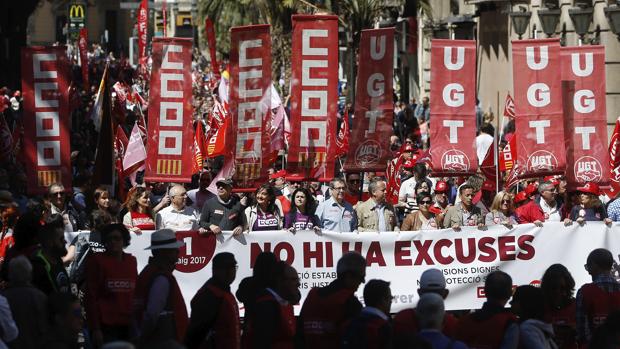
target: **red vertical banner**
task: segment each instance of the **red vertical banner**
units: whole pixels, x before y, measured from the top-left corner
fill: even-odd
[[[518,161],[522,166],[523,172],[520,177],[534,177],[561,173],[565,170],[566,162],[566,154],[564,142],[564,132],[560,72],[560,46],[559,39],[542,39],[540,40],[521,40],[512,42],[515,117],[516,127],[518,131],[517,148]]]
[[[177,38],[154,38],[152,44],[152,51],[153,65],[151,75],[151,87],[149,98],[147,158],[146,165],[145,180],[163,182],[190,182],[192,173],[194,135],[191,121],[193,110],[191,101],[192,95],[191,62],[192,58],[192,40]]]
[[[61,183],[68,191],[71,187],[71,178],[69,116],[68,91],[69,64],[64,45],[52,47],[26,47],[21,50],[21,66],[23,101],[24,148],[26,157],[25,164],[28,180],[28,193],[34,195],[46,193],[48,186],[53,183]]]
[[[430,98],[432,102],[431,115],[431,155],[433,172],[437,174],[462,175],[476,172],[478,162],[475,145],[476,130],[475,121],[476,81],[476,42],[468,40],[432,40],[431,47],[431,85]]]
[[[270,158],[271,98],[271,42],[269,25],[252,25],[231,28],[230,73],[230,95],[229,102],[233,133],[235,140],[235,176],[236,188],[244,189],[257,187],[266,181]]]
[[[392,156],[390,150],[389,139],[393,132],[392,124],[393,120],[393,89],[392,85],[393,77],[394,27],[381,29],[363,30],[361,34],[356,92],[355,111],[355,127],[351,130],[350,144],[345,167],[346,171],[383,171]]]
[[[573,187],[589,182],[608,183],[609,179],[609,162],[607,150],[607,123],[605,93],[605,52],[603,46],[588,45],[579,47],[561,47],[561,54],[562,80],[571,82],[563,90],[564,106],[565,136],[568,147],[566,170],[567,182]]]
[[[137,18],[138,18],[137,26],[138,32],[138,56],[140,64],[144,63],[146,56],[147,39],[148,31],[148,0],[142,0],[140,4]]]
[[[205,17],[205,34],[207,41],[209,49],[210,59],[211,61],[212,71],[215,76],[218,81],[220,76],[219,66],[217,62],[216,51],[216,42],[214,26],[212,21],[209,17]]]
[[[86,28],[81,28],[80,30],[78,43],[80,58],[82,76],[83,84],[83,89],[86,91],[90,91],[89,82],[89,72],[88,49],[88,33]]]
[[[289,145],[288,166],[291,171],[304,174],[308,178],[330,178],[334,176],[335,156],[335,143],[337,119],[338,49],[338,17],[330,15],[293,15],[291,99],[291,126],[292,134]]]

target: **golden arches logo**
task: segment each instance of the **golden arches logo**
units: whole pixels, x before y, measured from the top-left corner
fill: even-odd
[[[84,6],[80,4],[72,4],[69,11],[69,17],[72,19],[83,19],[84,17]]]

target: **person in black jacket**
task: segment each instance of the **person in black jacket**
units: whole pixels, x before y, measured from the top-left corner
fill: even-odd
[[[237,197],[232,194],[232,180],[228,179],[219,179],[216,183],[218,194],[217,196],[208,200],[203,206],[200,221],[200,227],[206,229],[215,234],[219,234],[225,230],[232,230],[233,234],[237,235],[241,233],[243,228],[243,207]]]

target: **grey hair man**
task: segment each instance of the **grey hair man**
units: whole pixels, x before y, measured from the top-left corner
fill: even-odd
[[[171,229],[174,231],[180,231],[199,230],[200,213],[192,207],[186,206],[187,192],[185,188],[181,185],[174,185],[169,190],[169,195],[171,199],[171,204],[167,207],[159,211],[156,216],[156,229]],[[202,229],[200,229],[202,234]]]
[[[562,221],[561,216],[562,205],[557,199],[557,188],[551,181],[547,181],[542,183],[538,186],[538,190],[540,194],[539,202],[538,202],[543,211],[545,217],[545,221]]]
[[[334,178],[330,183],[329,191],[331,197],[326,200],[319,205],[316,211],[316,214],[321,224],[321,229],[341,232],[354,232],[357,228],[357,215],[352,205],[345,201],[344,196],[346,188],[346,185],[343,179],[339,178]]]
[[[358,231],[390,231],[399,230],[397,222],[397,216],[393,206],[386,200],[386,183],[383,178],[377,177],[370,181],[368,190],[371,197],[362,203],[358,204],[355,210],[358,218]]]

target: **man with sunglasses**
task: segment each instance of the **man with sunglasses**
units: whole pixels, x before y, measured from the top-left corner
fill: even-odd
[[[545,221],[562,221],[562,217],[561,215],[562,209],[562,205],[558,202],[557,197],[557,191],[556,186],[559,182],[555,183],[550,181],[547,181],[542,183],[538,186],[538,190],[540,194],[539,204],[544,214]]]
[[[233,230],[233,234],[237,235],[241,233],[243,229],[242,218],[244,208],[237,196],[232,194],[233,184],[232,179],[219,178],[216,183],[217,191],[217,196],[209,200],[204,204],[200,220],[200,228],[204,229],[201,233],[210,231],[215,234],[219,234],[223,231]]]
[[[77,210],[73,206],[66,198],[66,191],[63,185],[59,183],[53,183],[48,188],[47,199],[49,204],[50,214],[59,214],[63,217],[64,223],[64,228],[65,232],[72,232],[84,229],[86,229],[86,216],[85,212],[82,214]]]

